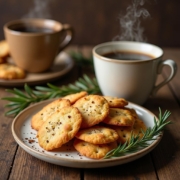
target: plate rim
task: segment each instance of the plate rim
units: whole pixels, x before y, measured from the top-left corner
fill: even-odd
[[[64,61],[66,65],[66,67],[60,71],[58,72],[51,72],[53,73],[47,72],[48,73],[44,72],[44,74],[50,73],[49,74],[53,75],[53,77],[49,76],[51,77],[40,79],[26,79],[26,77],[23,79],[18,79],[8,80],[0,79],[0,86],[10,86],[8,87],[17,86],[23,86],[26,82],[29,85],[36,85],[38,83],[43,83],[49,81],[47,80],[51,80],[51,81],[63,76],[64,75],[68,73],[73,67],[74,65],[74,61],[67,52],[63,51],[61,52],[55,57],[58,58],[58,56],[64,56],[62,55],[67,56],[64,58],[68,59],[68,63]],[[32,74],[36,75],[36,73],[30,73],[26,72],[31,75]],[[37,72],[37,76],[38,78],[38,74]],[[55,66],[55,63],[54,64]]]
[[[65,161],[69,163],[74,162],[79,163],[80,168],[92,168],[92,167],[96,168],[103,167],[107,167],[114,166],[114,165],[104,166],[103,165],[101,166],[102,163],[106,163],[111,162],[113,165],[115,161],[116,163],[114,164],[117,165],[124,164],[135,160],[147,154],[151,151],[158,145],[161,140],[163,136],[163,132],[160,133],[157,137],[149,146],[138,151],[133,153],[127,154],[127,155],[114,158],[106,159],[102,159],[98,160],[94,159],[83,160],[79,159],[74,159],[62,157],[54,156],[47,154],[44,153],[40,151],[38,151],[32,148],[27,145],[20,139],[19,138],[14,129],[16,121],[18,121],[18,118],[23,115],[27,111],[33,109],[33,108],[36,109],[36,107],[44,104],[45,105],[50,102],[54,100],[55,99],[49,99],[34,104],[28,107],[19,113],[13,120],[11,127],[12,134],[14,138],[18,145],[28,153],[30,154],[29,151],[34,153],[39,156],[49,158],[56,161],[58,160],[63,161]],[[131,102],[129,102],[130,107],[131,105],[139,108],[142,109],[153,116],[158,119],[157,116],[147,109],[141,106]],[[76,167],[79,165],[74,166],[64,165],[57,163],[53,163],[49,161],[43,160],[31,154],[33,156],[44,161],[54,164],[70,167]],[[126,159],[129,159],[129,162],[128,160],[124,163],[119,162],[119,164],[117,161],[121,161]],[[100,164],[100,166],[94,167],[93,165],[96,164]],[[82,164],[83,166],[85,162],[87,165],[87,167],[81,166]],[[133,160],[132,160],[129,158],[133,158]],[[28,117],[30,116],[32,115],[28,115]],[[25,121],[24,119],[23,123]]]

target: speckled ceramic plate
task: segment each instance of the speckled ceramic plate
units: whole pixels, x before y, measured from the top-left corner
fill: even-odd
[[[27,73],[25,78],[23,79],[6,80],[0,79],[0,85],[7,86],[15,87],[16,86],[22,86],[26,83],[30,85],[35,85],[49,82],[57,79],[69,72],[72,68],[74,64],[74,62],[70,56],[66,53],[65,52],[61,52],[56,58],[53,65],[52,66],[48,71],[41,73]],[[9,60],[10,64],[12,62],[13,64],[13,60]]]
[[[154,149],[161,139],[162,135],[158,136],[157,139],[152,141],[147,148],[142,149],[137,152],[116,158],[111,159],[107,159],[95,160],[87,158],[79,154],[73,147],[71,142],[67,143],[62,147],[54,151],[49,152],[44,150],[39,146],[38,141],[36,137],[36,131],[32,129],[30,123],[32,115],[39,111],[42,107],[51,102],[53,100],[48,100],[36,104],[28,108],[23,111],[13,120],[12,127],[12,133],[16,141],[20,146],[22,148],[28,153],[37,158],[50,163],[59,165],[63,166],[79,168],[96,168],[113,166],[122,164],[130,162],[139,158],[145,155]],[[154,119],[155,115],[148,110],[138,105],[129,102],[129,107],[134,108],[138,114],[138,115],[145,123],[149,127],[154,127]]]

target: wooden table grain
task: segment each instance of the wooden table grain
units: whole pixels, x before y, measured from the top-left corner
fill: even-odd
[[[155,97],[149,98],[143,106],[151,111],[158,116],[158,109],[160,106],[163,111],[168,110],[172,113],[169,120],[171,120],[172,124],[167,126],[164,132],[163,138],[156,148],[148,154],[139,159],[129,163],[113,167],[93,169],[83,169],[65,167],[51,164],[40,160],[26,153],[22,148],[18,146],[13,137],[11,131],[11,125],[14,118],[3,116],[6,110],[4,107],[8,101],[0,101],[0,180],[41,180],[39,179],[48,180],[121,180],[125,179],[144,180],[178,180],[180,177],[180,71],[178,68],[177,74],[171,82],[160,89]],[[84,74],[87,74],[92,77],[94,76],[94,72],[88,68],[83,68],[76,66],[67,74],[58,80],[53,82],[54,85],[60,86],[72,83]],[[180,68],[180,48],[164,48],[164,59],[173,59]],[[91,47],[85,46],[78,47],[77,46],[67,48],[67,53],[74,51],[80,51],[85,55],[89,56],[91,53]],[[0,86],[0,98],[11,95],[5,91],[6,87]],[[159,82],[163,80],[169,73],[169,69],[164,68],[163,75],[158,77]],[[17,87],[22,90],[24,88]]]

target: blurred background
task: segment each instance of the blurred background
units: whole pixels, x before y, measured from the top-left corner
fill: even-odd
[[[81,45],[95,45],[104,42],[114,40],[130,40],[143,41],[161,46],[162,47],[180,47],[180,0],[102,0],[31,0],[27,1],[23,0],[0,0],[0,39],[4,39],[3,26],[6,22],[16,19],[34,17],[54,19],[63,23],[67,23],[73,25],[75,32],[75,37],[72,44]]]

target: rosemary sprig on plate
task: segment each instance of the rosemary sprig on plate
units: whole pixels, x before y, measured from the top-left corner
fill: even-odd
[[[167,125],[171,123],[171,121],[167,121],[171,113],[168,111],[164,111],[166,112],[162,115],[161,109],[159,109],[159,116],[157,121],[155,117],[154,120],[154,125],[151,129],[150,127],[144,132],[142,131],[144,135],[142,139],[139,139],[139,136],[135,136],[131,134],[130,140],[125,142],[124,144],[120,144],[117,148],[112,150],[113,151],[108,152],[104,158],[106,159],[114,157],[119,157],[124,155],[128,153],[136,152],[137,151],[141,148],[145,148],[145,147],[149,146],[149,142],[156,139],[160,134],[165,127]]]
[[[15,116],[21,112],[24,109],[33,103],[39,102],[45,100],[59,97],[63,97],[63,96],[75,93],[82,91],[86,91],[90,94],[93,94],[100,93],[100,90],[96,79],[95,78],[91,79],[86,75],[84,75],[83,78],[79,78],[74,84],[70,84],[66,86],[63,86],[60,88],[56,86],[49,83],[47,85],[48,87],[39,86],[35,86],[35,90],[31,89],[26,83],[24,87],[25,92],[22,91],[16,88],[12,89],[7,89],[6,91],[14,95],[11,97],[6,97],[2,98],[2,100],[6,100],[10,102],[4,107],[9,108],[11,108],[5,114],[6,116],[11,115]]]

